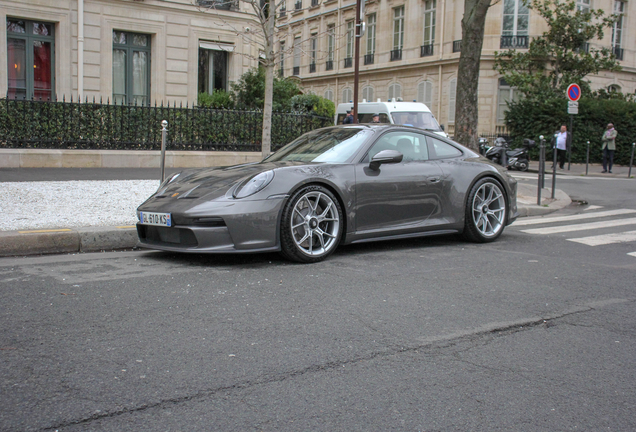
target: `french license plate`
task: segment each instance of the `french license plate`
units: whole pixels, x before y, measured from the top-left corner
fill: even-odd
[[[139,215],[140,223],[144,225],[150,225],[170,227],[172,226],[172,221],[170,213],[162,213],[144,212],[140,212]]]

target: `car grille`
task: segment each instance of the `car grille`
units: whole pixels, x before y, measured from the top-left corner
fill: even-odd
[[[170,246],[174,246],[176,245],[188,247],[196,247],[198,244],[196,237],[192,231],[186,228],[172,228],[152,226],[142,225],[137,225],[137,229],[139,237],[142,241],[151,244]]]

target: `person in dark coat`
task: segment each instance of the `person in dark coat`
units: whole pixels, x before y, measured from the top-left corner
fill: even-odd
[[[352,124],[354,123],[353,119],[354,119],[352,112],[352,110],[347,110],[347,114],[345,118],[344,119],[343,124]]]
[[[374,113],[372,117],[372,119],[371,123],[380,123],[380,115],[378,113]]]

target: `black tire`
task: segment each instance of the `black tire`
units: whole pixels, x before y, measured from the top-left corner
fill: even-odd
[[[292,261],[307,263],[312,263],[322,261],[334,252],[340,242],[343,230],[343,213],[338,200],[327,188],[317,185],[311,185],[302,188],[295,193],[287,203],[282,213],[281,230],[281,252],[283,256]]]
[[[465,212],[465,224],[463,234],[467,240],[480,243],[491,242],[497,239],[502,233],[506,225],[508,209],[508,205],[504,190],[500,183],[496,180],[492,178],[482,178],[474,184],[468,196]]]

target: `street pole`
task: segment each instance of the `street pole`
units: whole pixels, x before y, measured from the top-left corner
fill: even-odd
[[[587,141],[586,161],[586,176],[588,175],[589,161],[589,155],[590,145],[590,141]]]
[[[538,184],[537,201],[537,205],[541,206],[541,194],[543,185],[542,183],[545,175],[544,170],[545,166],[544,162],[545,154],[545,143],[544,136],[542,135],[538,138],[540,138],[540,152],[539,169]]]
[[[573,142],[573,115],[570,115],[570,136],[572,137],[571,142],[569,148],[567,148],[568,158],[568,171],[570,170],[571,164],[571,153]]]
[[[162,131],[161,154],[161,159],[160,163],[161,173],[161,181],[162,183],[165,177],[165,156],[166,146],[167,130],[168,122],[164,119],[161,124],[162,124]]]
[[[358,123],[358,98],[359,76],[359,64],[360,48],[361,26],[361,3],[365,0],[357,0],[356,5],[355,33],[354,54],[354,89],[353,112],[354,114],[353,123]]]
[[[632,149],[630,161],[630,165],[628,174],[628,178],[631,178],[631,173],[634,157],[634,149],[636,145],[636,143],[632,143]]]
[[[555,199],[556,178],[557,168],[557,143],[556,134],[555,136],[553,148],[553,169],[552,186],[552,190],[551,199]]]

